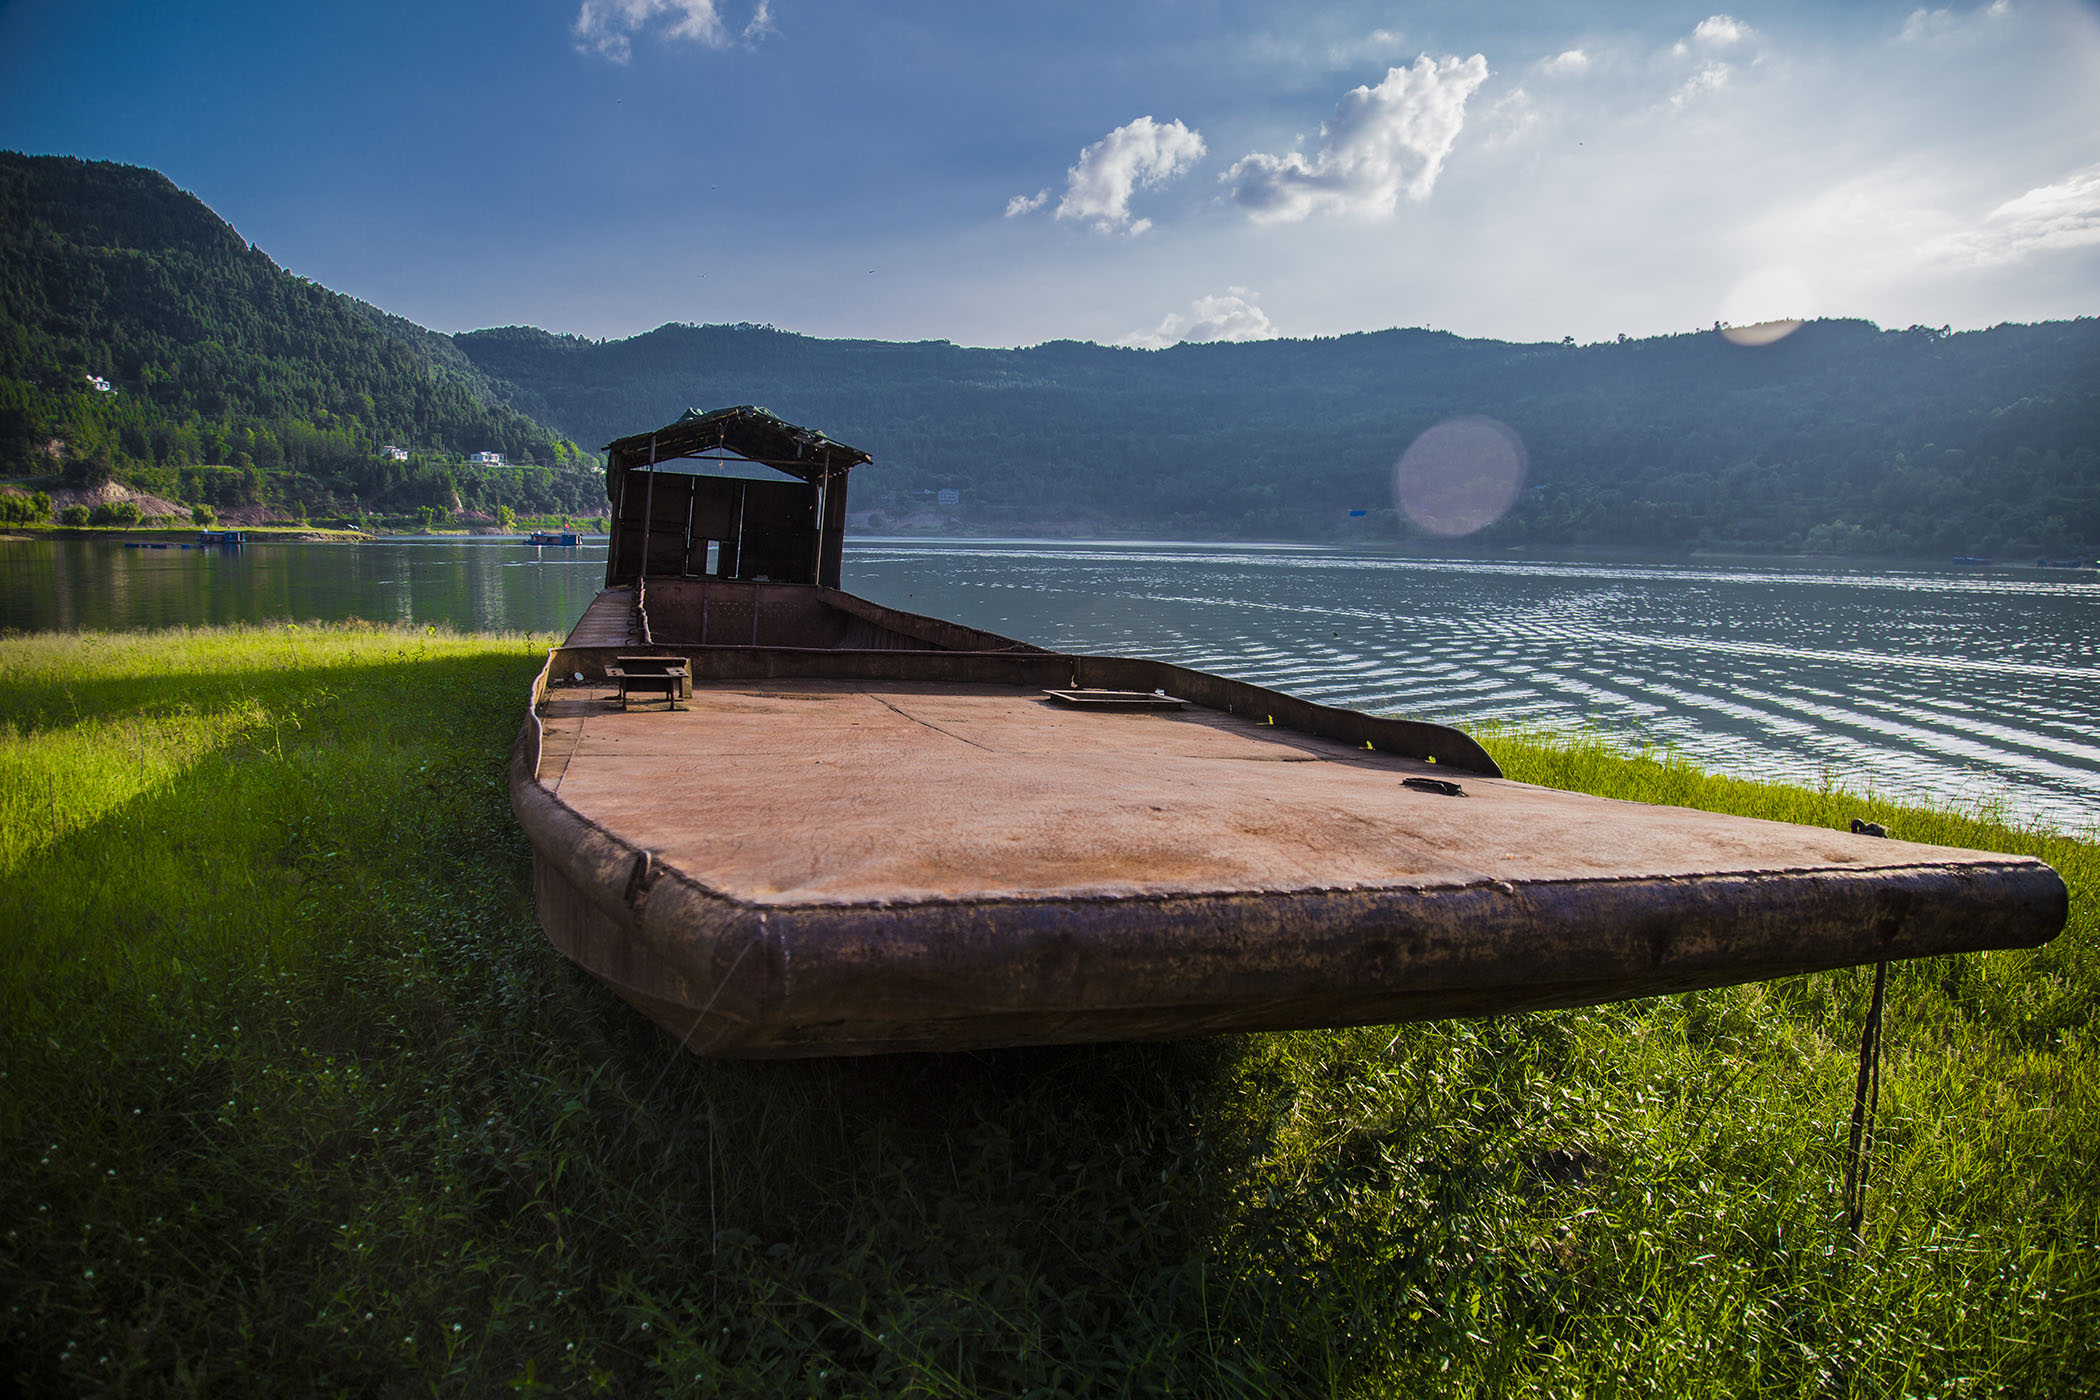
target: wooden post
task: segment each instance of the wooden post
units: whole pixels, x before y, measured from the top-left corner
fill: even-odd
[[[697,494],[697,478],[688,477],[688,498],[684,532],[684,541],[680,569],[680,577],[687,577],[691,575],[690,565],[693,541],[693,518],[696,506]]]
[[[814,483],[816,490],[815,512],[816,516],[816,530],[814,556],[812,564],[812,584],[821,584],[824,552],[826,503],[829,474],[828,469],[820,469],[818,480]]]
[[[651,438],[649,481],[645,493],[645,504],[641,552],[637,578],[646,576],[647,556],[653,532],[653,495],[657,449],[655,434]]]
[[[615,505],[612,534],[609,544],[607,577],[606,582],[609,587],[617,581],[614,577],[619,562],[621,532],[625,522],[624,515],[630,474],[624,466],[621,470],[619,496]]]

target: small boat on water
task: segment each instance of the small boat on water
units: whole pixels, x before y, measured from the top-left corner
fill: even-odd
[[[528,534],[527,543],[536,546],[574,547],[579,544],[579,534],[573,531],[533,531]]]
[[[2052,868],[2031,859],[1591,797],[1508,781],[1482,746],[1455,728],[1347,711],[1149,659],[1065,654],[859,598],[840,586],[848,474],[870,456],[751,406],[697,413],[608,446],[612,525],[605,586],[535,680],[510,767],[512,804],[533,846],[538,915],[552,943],[699,1054],[786,1057],[1181,1037],[1231,1031],[1370,1024],[1587,1004],[1911,957],[2041,944],[2064,926],[2068,894]]]

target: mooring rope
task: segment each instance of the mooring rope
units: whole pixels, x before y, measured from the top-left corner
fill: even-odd
[[[1850,1122],[1850,1138],[1844,1196],[1848,1227],[1856,1244],[1862,1240],[1873,1143],[1873,1131],[1881,1079],[1881,1059],[1887,962],[1877,964],[1870,1005],[1862,1032],[1858,1073]]]
[[[1854,1100],[1850,1120],[1850,1136],[1843,1197],[1848,1226],[1856,1246],[1862,1241],[1873,1144],[1873,1132],[1880,1087],[1887,961],[1877,963],[1869,1008],[1862,1030]],[[1856,817],[1850,822],[1852,833],[1884,838],[1889,836],[1886,827]]]

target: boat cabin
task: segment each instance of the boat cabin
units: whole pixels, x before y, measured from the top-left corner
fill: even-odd
[[[760,407],[742,406],[707,411],[689,410],[670,426],[610,442],[607,489],[614,508],[606,586],[639,585],[646,580],[702,578],[839,587],[849,471],[872,460],[869,453],[833,441],[817,431],[787,423]]]
[[[673,424],[610,442],[607,490],[613,509],[605,587],[571,635],[567,648],[577,671],[599,675],[599,650],[653,647],[801,647],[918,650],[1038,650],[1007,639],[935,619],[911,619],[842,592],[840,585],[848,473],[871,455],[749,405],[706,411],[689,410]]]

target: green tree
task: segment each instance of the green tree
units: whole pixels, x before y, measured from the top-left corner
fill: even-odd
[[[83,527],[89,523],[91,512],[85,504],[74,504],[63,509],[58,516],[59,523],[71,527]]]
[[[11,491],[0,492],[0,524],[28,524],[49,520],[51,513],[51,504],[48,494],[40,491],[28,496]]]
[[[510,506],[499,504],[496,514],[498,527],[500,531],[507,534],[516,532],[517,526],[517,517],[515,512]]]
[[[215,508],[208,503],[200,501],[192,506],[191,515],[192,521],[201,527],[209,528],[215,524],[217,517]]]
[[[116,474],[112,450],[108,440],[97,440],[67,459],[64,476],[72,483],[97,488],[112,481]]]

